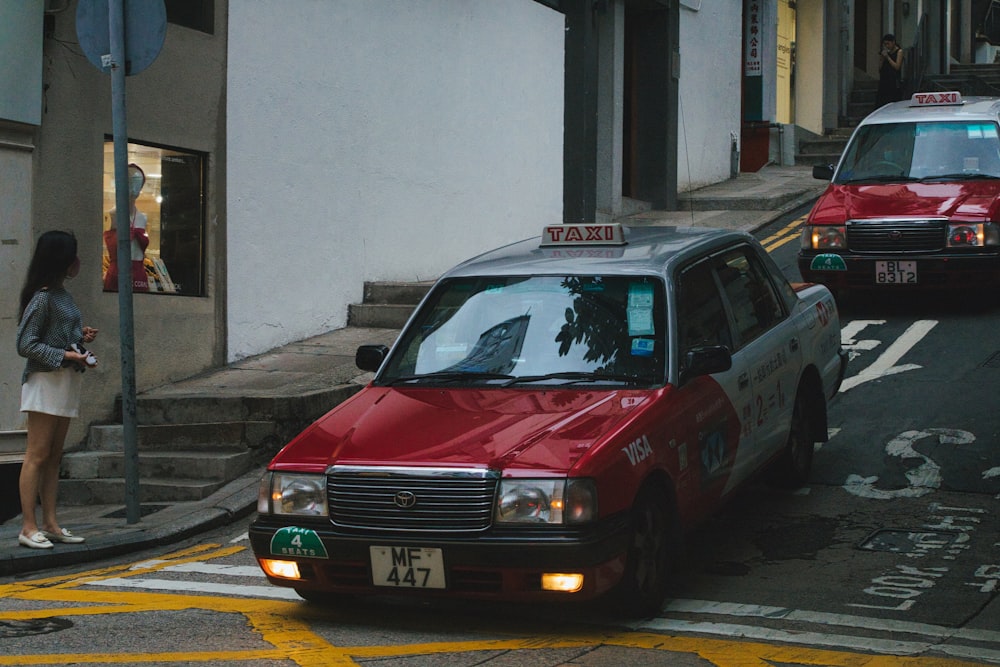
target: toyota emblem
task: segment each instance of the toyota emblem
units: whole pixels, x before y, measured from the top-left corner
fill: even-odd
[[[403,509],[408,509],[414,507],[417,501],[415,494],[409,491],[397,491],[393,497],[393,501],[396,506]]]
[[[890,240],[897,241],[902,238],[902,232],[898,230],[892,230],[888,232],[888,237]]]

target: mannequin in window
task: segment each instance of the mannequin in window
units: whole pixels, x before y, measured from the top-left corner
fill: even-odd
[[[149,284],[144,264],[144,256],[149,240],[146,230],[147,216],[136,208],[136,201],[145,183],[144,171],[137,165],[133,163],[128,165],[129,207],[129,213],[131,248],[131,262],[132,288],[134,292],[149,292]],[[112,209],[108,214],[110,221],[110,228],[104,232],[104,240],[109,256],[109,266],[104,278],[104,291],[118,291],[117,236],[116,210]]]

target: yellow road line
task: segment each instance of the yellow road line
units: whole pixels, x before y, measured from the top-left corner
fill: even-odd
[[[799,238],[799,229],[807,216],[802,216],[791,222],[778,232],[762,240],[761,243],[764,247],[766,251],[770,252],[779,247]]]

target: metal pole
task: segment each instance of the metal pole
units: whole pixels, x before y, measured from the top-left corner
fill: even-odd
[[[119,320],[121,359],[123,437],[124,443],[126,521],[131,525],[140,521],[136,405],[133,311],[133,290],[131,244],[131,216],[129,195],[125,85],[126,80],[124,14],[123,0],[109,0],[109,30],[111,57],[112,104],[116,210]]]

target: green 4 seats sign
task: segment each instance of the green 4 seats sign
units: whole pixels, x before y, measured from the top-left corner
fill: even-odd
[[[314,558],[328,558],[328,553],[318,535],[314,530],[295,527],[283,527],[276,532],[271,539],[270,550],[273,555],[277,555]]]

